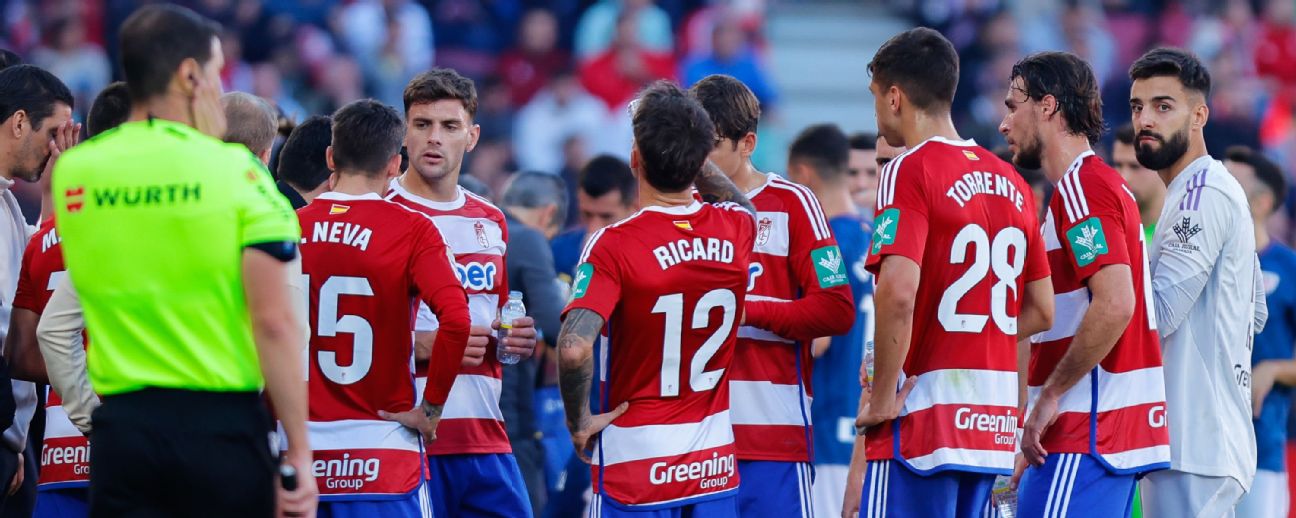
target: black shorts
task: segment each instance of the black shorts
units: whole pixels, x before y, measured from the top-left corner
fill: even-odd
[[[276,462],[269,445],[270,420],[261,397],[256,393],[203,392],[165,389],[149,389],[106,397],[92,415],[89,498],[92,517],[161,517],[165,516],[220,517],[270,517],[274,515],[275,495],[274,476]]]

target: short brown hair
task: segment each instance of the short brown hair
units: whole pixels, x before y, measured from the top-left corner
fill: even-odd
[[[731,76],[719,74],[713,74],[704,78],[690,88],[689,92],[706,110],[715,127],[715,131],[718,137],[738,141],[748,133],[756,133],[761,111],[759,102],[751,90],[742,82]]]
[[[884,89],[897,85],[917,109],[929,112],[949,109],[953,101],[959,78],[959,57],[951,42],[938,32],[927,27],[918,27],[903,32],[893,37],[882,45],[868,65],[868,70],[880,87]]]
[[[271,148],[277,134],[277,123],[273,109],[270,104],[261,98],[248,93],[235,91],[224,94],[220,99],[227,121],[227,129],[223,138],[224,142],[242,144],[254,154],[259,156],[265,151]]]
[[[430,103],[442,100],[451,99],[459,100],[463,105],[470,118],[474,118],[478,103],[477,92],[473,81],[461,75],[453,69],[443,68],[435,68],[415,76],[407,85],[403,94],[404,109],[407,116],[413,104]]]

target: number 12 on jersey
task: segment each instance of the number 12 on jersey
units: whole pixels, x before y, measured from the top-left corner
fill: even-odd
[[[712,309],[719,307],[723,310],[722,322],[697,350],[689,362],[689,384],[692,391],[699,392],[715,389],[725,369],[705,370],[707,364],[718,351],[734,326],[737,302],[735,294],[729,289],[717,289],[708,292],[699,299],[691,313],[690,326],[692,330],[704,329],[710,325]],[[675,293],[659,297],[651,313],[664,315],[665,323],[660,381],[660,392],[662,397],[679,397],[682,348],[683,322],[686,313],[683,293]]]

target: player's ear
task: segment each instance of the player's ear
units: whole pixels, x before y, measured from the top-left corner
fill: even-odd
[[[201,67],[195,59],[191,57],[183,60],[177,68],[173,80],[180,92],[187,97],[193,97],[198,86],[198,78],[202,72]]]
[[[902,101],[905,96],[903,91],[896,85],[891,85],[887,90],[887,98],[888,104],[892,112],[898,114],[901,110]]]
[[[331,145],[326,148],[326,165],[328,169],[333,172],[336,172],[336,168],[334,163],[333,150],[333,146]]]
[[[1207,123],[1209,118],[1209,107],[1203,98],[1194,108],[1192,118],[1193,129],[1202,130]]]
[[[23,131],[24,122],[27,120],[28,114],[25,110],[19,109],[7,120],[9,128],[8,128],[14,139],[19,139],[23,136],[24,130]]]
[[[401,154],[397,153],[390,158],[387,164],[385,178],[390,179],[399,176],[401,173],[400,167],[402,160]]]
[[[754,153],[754,149],[756,148],[758,138],[755,132],[747,132],[738,143],[741,156],[747,157]]]
[[[480,134],[480,126],[475,123],[471,125],[469,132],[469,142],[466,148],[465,147],[465,152],[469,152],[473,150],[477,144],[479,140]]]
[[[258,158],[263,162],[261,163],[269,165],[270,157],[272,149],[268,148],[259,153]]]

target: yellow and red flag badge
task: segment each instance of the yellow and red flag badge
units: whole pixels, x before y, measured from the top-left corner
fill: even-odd
[[[963,150],[962,152],[966,158],[972,161],[979,161],[979,157],[973,152],[969,150]]]
[[[330,207],[329,214],[334,215],[343,214],[349,211],[350,207],[347,205],[337,204],[335,203]]]
[[[692,231],[693,229],[690,222],[686,220],[678,220],[672,222],[677,228],[685,230]]]

